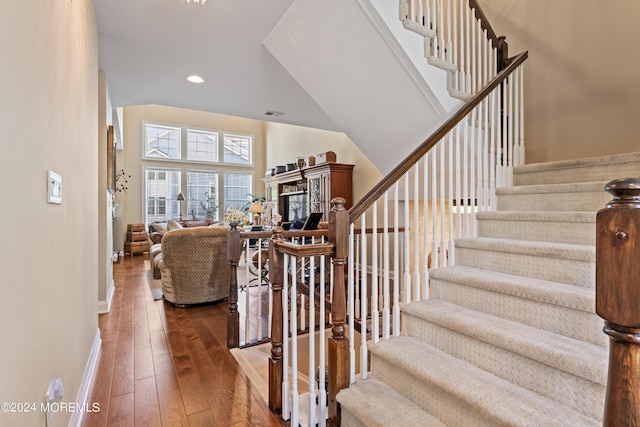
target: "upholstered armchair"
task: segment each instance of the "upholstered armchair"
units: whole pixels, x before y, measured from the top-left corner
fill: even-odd
[[[162,259],[159,263],[162,279],[163,295],[167,301],[180,306],[217,301],[228,297],[229,279],[230,270],[227,258],[227,227],[197,227],[177,229],[166,232],[161,240]]]

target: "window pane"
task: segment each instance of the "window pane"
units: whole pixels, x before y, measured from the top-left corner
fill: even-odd
[[[187,210],[189,218],[205,219],[208,213],[210,212],[214,220],[218,220],[218,208],[217,173],[187,172]]]
[[[145,186],[146,194],[146,225],[156,221],[164,222],[170,219],[178,220],[180,215],[179,208],[179,203],[176,199],[179,192],[180,184],[180,175],[179,171],[169,171],[148,169],[145,174],[146,178]]]
[[[243,174],[225,173],[224,178],[224,210],[230,207],[241,208],[250,200],[251,190],[251,174]]]
[[[175,128],[151,125],[145,125],[146,148],[145,149],[146,157],[173,159],[180,159],[180,134],[181,132],[179,128]]]
[[[218,162],[218,138],[217,133],[197,131],[188,130],[187,133],[187,160]]]
[[[227,134],[224,135],[224,163],[247,164],[251,164],[252,160],[251,157],[252,137],[243,136]]]

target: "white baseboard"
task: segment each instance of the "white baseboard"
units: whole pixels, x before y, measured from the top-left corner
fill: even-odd
[[[114,281],[112,280],[110,285],[107,290],[106,300],[104,301],[98,301],[98,314],[102,314],[107,313],[109,312],[115,285],[114,286]]]
[[[101,337],[99,328],[97,328],[95,337],[83,375],[79,390],[75,401],[80,405],[86,404],[87,408],[92,406],[88,401],[91,388],[93,381],[101,347]],[[83,411],[74,411],[68,425],[71,427],[79,427],[81,426],[84,413]]]

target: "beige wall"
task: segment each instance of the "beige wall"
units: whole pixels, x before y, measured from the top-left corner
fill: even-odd
[[[3,2],[0,8],[0,51],[4,60],[0,72],[0,128],[3,132],[3,152],[0,158],[0,178],[3,183],[3,207],[0,211],[0,222],[4,224],[0,249],[1,292],[0,329],[2,348],[0,355],[0,402],[43,402],[49,379],[60,376],[64,384],[64,402],[75,401],[92,344],[97,333],[97,221],[98,191],[97,163],[98,155],[98,77],[97,32],[93,2],[89,0],[43,2]],[[12,414],[0,413],[0,426],[45,426],[45,415],[39,412]],[[61,205],[47,204],[47,168],[63,176],[63,201]],[[54,414],[52,426],[68,425],[70,414]]]
[[[525,70],[526,163],[577,158],[635,151],[640,151],[640,119],[640,58],[637,47],[640,31],[637,20],[640,15],[640,2],[633,0],[602,1],[595,0],[482,0],[482,6],[497,33],[506,35],[511,55],[527,49],[530,55]]]
[[[267,147],[266,164],[268,168],[295,162],[295,158],[299,156],[306,157],[328,151],[335,152],[339,163],[355,164],[353,175],[353,181],[354,201],[361,199],[371,188],[381,180],[382,175],[379,171],[354,143],[343,133],[322,130],[278,123],[266,123],[266,135]]]
[[[261,179],[264,175],[265,167],[265,142],[264,121],[249,119],[180,108],[154,105],[128,107],[124,108],[124,150],[117,152],[118,169],[124,168],[127,174],[131,175],[127,194],[118,193],[116,197],[116,203],[120,205],[114,227],[114,248],[118,250],[122,249],[126,231],[126,223],[144,223],[143,201],[144,187],[142,156],[143,150],[143,121],[148,121],[177,126],[191,126],[201,128],[240,132],[254,135],[254,157],[255,171],[253,188],[256,195],[264,194],[264,186]],[[149,163],[165,165],[168,163]],[[167,167],[175,166],[174,162]],[[222,170],[217,167],[211,170]]]

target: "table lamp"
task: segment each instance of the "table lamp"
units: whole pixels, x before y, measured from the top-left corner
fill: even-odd
[[[182,211],[182,203],[185,199],[182,193],[178,193],[176,200],[180,201],[179,205],[180,215],[179,220],[181,221],[183,220]]]
[[[253,202],[248,211],[254,214],[253,224],[256,225],[259,223],[261,211],[262,211],[261,204],[257,202]]]

